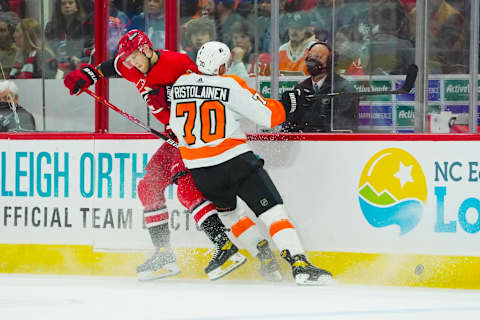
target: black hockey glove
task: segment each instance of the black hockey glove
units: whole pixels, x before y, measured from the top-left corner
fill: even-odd
[[[295,112],[298,107],[311,107],[312,105],[313,92],[306,88],[297,88],[293,90],[285,91],[282,95],[281,102],[285,109],[287,114]]]

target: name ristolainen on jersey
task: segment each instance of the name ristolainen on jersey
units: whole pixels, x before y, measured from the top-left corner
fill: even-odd
[[[173,88],[173,99],[196,99],[219,100],[225,102],[229,101],[229,96],[230,90],[227,88],[218,87],[210,86],[186,85],[182,85],[178,86],[176,84]]]

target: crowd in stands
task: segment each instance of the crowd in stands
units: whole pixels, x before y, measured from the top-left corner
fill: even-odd
[[[272,69],[270,65],[274,49],[278,54],[280,75],[309,76],[305,60],[310,46],[317,41],[325,41],[332,49],[331,72],[337,75],[402,75],[415,59],[416,15],[416,0],[279,0],[279,48],[272,48],[271,17],[272,0],[181,0],[178,39],[179,50],[195,60],[198,49],[206,42],[214,40],[225,42],[232,50],[232,63],[229,72],[245,79],[256,76],[269,76]],[[0,0],[0,79],[26,79],[33,78],[60,79],[84,62],[93,63],[95,26],[94,19],[94,0],[48,0],[44,24],[40,25],[40,16],[38,2],[36,11],[31,8],[33,2],[22,0]],[[470,1],[456,0],[429,0],[427,8],[428,70],[429,74],[465,74],[469,72],[469,35]],[[155,48],[164,48],[166,35],[165,0],[109,0],[110,8],[107,39],[110,57],[114,56],[118,41],[125,32],[132,29],[141,29],[149,36]]]
[[[280,11],[279,22],[280,37],[279,66],[281,74],[307,74],[304,61],[309,44],[316,39],[334,44],[336,72],[347,75],[404,74],[408,65],[414,62],[415,52],[415,32],[416,0],[279,0]],[[258,6],[256,11],[253,0],[200,0],[198,1],[181,1],[181,21],[183,30],[188,30],[191,23],[200,18],[194,25],[202,30],[211,28],[211,23],[215,24],[215,32],[210,32],[207,40],[212,40],[211,35],[216,34],[216,40],[224,42],[231,48],[234,54],[232,71],[236,74],[244,77],[248,74],[269,75],[270,68],[266,67],[272,54],[270,24],[271,0],[257,0]],[[428,7],[429,72],[437,74],[468,73],[468,44],[465,40],[468,28],[464,14],[468,9],[465,1],[451,0],[430,0]],[[234,34],[240,30],[249,39],[250,51],[234,43]],[[191,41],[191,32],[186,32],[181,42],[183,51],[190,52],[195,46]]]
[[[414,61],[415,46],[416,0],[279,0],[280,11],[279,22],[280,39],[279,56],[279,67],[282,74],[306,74],[305,62],[306,49],[312,41],[319,40],[331,43],[335,52],[335,70],[341,74],[403,74],[407,66]],[[50,12],[44,28],[39,25],[38,16],[28,16],[28,2],[21,0],[0,0],[0,56],[3,72],[11,78],[40,77],[60,77],[74,69],[81,63],[91,61],[94,50],[94,0],[50,0]],[[232,49],[233,57],[232,72],[242,77],[270,74],[271,42],[271,0],[181,0],[180,5],[180,49],[195,60],[197,49],[206,41],[215,40],[224,42]],[[449,0],[430,0],[428,7],[429,72],[439,74],[468,73],[468,18],[469,1]],[[165,0],[110,0],[110,6],[108,43],[111,56],[115,54],[116,43],[123,33],[136,27],[146,32],[156,48],[165,48]]]

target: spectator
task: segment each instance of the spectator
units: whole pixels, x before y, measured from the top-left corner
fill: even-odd
[[[407,69],[410,64],[414,63],[415,57],[415,50],[412,43],[408,40],[408,18],[405,12],[403,3],[398,0],[371,0],[370,27],[370,34],[362,49],[362,54],[363,70],[368,74],[406,74]]]
[[[0,0],[0,11],[8,12],[9,11],[15,13],[17,17],[18,16],[23,17],[25,12],[25,1],[23,0]]]
[[[259,35],[259,48],[260,52],[271,53],[271,34],[270,30],[271,26],[271,0],[259,0],[259,7],[257,21],[255,22],[253,13],[249,19],[249,21],[253,27],[254,24],[256,27],[256,31]],[[281,43],[286,43],[288,40],[288,25],[293,14],[285,10],[287,0],[280,0],[279,25],[279,35]]]
[[[126,28],[130,25],[130,20],[125,12],[122,11],[118,9],[118,8],[113,0],[108,0],[110,3],[110,17],[117,18],[122,25],[122,26]]]
[[[5,79],[9,73],[15,62],[15,58],[17,54],[18,49],[15,44],[13,40],[13,34],[15,27],[16,22],[12,21],[17,19],[13,13],[9,12],[0,12],[0,65],[2,69],[0,72],[0,77]]]
[[[125,33],[131,22],[127,15],[122,11],[117,8],[115,4],[112,0],[107,0],[110,1],[110,9],[109,18],[108,25],[109,23],[108,30],[108,42],[107,42],[109,50],[110,56],[113,57],[116,55],[116,50],[117,44],[121,38]]]
[[[42,78],[42,74],[46,78],[60,78],[63,76],[61,73],[57,75],[57,64],[54,53],[45,44],[45,50],[41,50],[42,45],[41,42],[42,37],[40,25],[38,21],[32,18],[27,18],[22,20],[18,23],[13,36],[18,49],[15,63],[11,70],[10,75],[10,79],[21,79]]]
[[[186,29],[185,44],[186,42],[185,53],[195,62],[197,53],[200,48],[204,43],[215,40],[215,24],[213,20],[207,17],[201,17],[197,19],[192,19],[184,25]]]
[[[54,4],[53,13],[51,19],[47,24],[45,30],[45,37],[48,41],[50,47],[54,50],[59,67],[63,72],[68,73],[76,68],[82,62],[88,62],[90,54],[94,43],[93,38],[94,34],[93,27],[94,27],[93,16],[88,17],[80,0],[56,0]]]
[[[247,22],[242,21],[235,24],[232,29],[232,33],[233,49],[231,50],[232,56],[232,63],[228,70],[228,73],[236,75],[245,79],[248,78],[248,74],[254,62],[253,57],[252,51],[253,47],[254,39]]]
[[[308,49],[311,44],[315,42],[315,37],[310,27],[310,18],[308,14],[300,11],[291,15],[291,20],[289,21],[288,28],[289,41],[279,47],[279,71],[297,71],[307,75],[307,70],[305,62],[305,57],[306,59]]]
[[[128,17],[133,17],[140,14],[143,10],[146,0],[114,0],[115,6],[117,8],[122,11],[126,13]]]
[[[8,0],[0,0],[0,11],[6,12],[10,10],[10,5]]]
[[[404,5],[405,9],[407,13],[411,11],[416,5],[416,0],[401,0]]]
[[[235,12],[239,14],[242,18],[247,19],[254,11],[254,0],[241,0],[236,2]]]
[[[318,40],[331,41],[333,23],[332,19],[335,18],[335,31],[347,27],[354,28],[359,19],[359,16],[364,16],[368,17],[368,0],[353,1],[337,0],[319,0],[316,7],[310,12],[313,27],[314,25],[314,32]],[[335,13],[333,13],[333,8],[335,4]]]
[[[297,110],[289,114],[282,130],[288,132],[329,132],[337,130],[349,130],[353,132],[357,132],[357,113],[358,99],[351,96],[341,95],[334,99],[327,98],[307,101],[307,100],[297,106]],[[336,92],[355,92],[353,85],[339,75],[332,71],[332,51],[326,42],[315,42],[308,48],[307,53],[306,61],[308,68],[308,73],[312,76],[295,86],[294,90],[299,89],[303,93],[302,96],[317,94]]]
[[[270,42],[271,38],[270,33],[271,18],[270,20],[271,12],[271,4],[270,0],[260,0],[259,3],[258,11],[255,22],[255,16],[253,13],[249,18],[249,23],[256,26],[256,31],[259,36],[259,43],[258,47],[260,51],[266,52],[270,52]]]
[[[362,53],[363,48],[363,44],[357,41],[351,41],[353,29],[349,26],[344,26],[337,31],[335,35],[335,71],[340,74],[351,75],[364,75],[360,57]]]
[[[211,18],[212,19],[216,18],[215,17],[215,13],[216,5],[214,0],[200,0],[199,3],[199,16],[205,17],[206,16]]]
[[[203,0],[196,1],[193,0],[189,1],[182,1],[182,5],[181,3],[179,10],[180,12],[180,25],[184,27],[184,24],[192,19],[198,18],[200,15],[199,5],[202,1]]]
[[[240,15],[234,12],[234,6],[235,0],[218,0],[216,4],[217,33],[220,41],[224,43],[231,48],[232,44],[232,35],[231,30],[234,24],[239,21],[243,19]]]
[[[430,0],[428,7],[428,24],[427,37],[429,48],[428,73],[439,74],[467,73],[466,58],[468,54],[468,50],[466,50],[465,35],[466,33],[463,15],[456,9],[444,0]],[[415,41],[415,32],[416,8],[413,8],[409,15],[410,25],[410,32],[412,41]]]
[[[0,132],[13,131],[36,130],[35,121],[32,114],[18,104],[19,96],[18,88],[14,82],[10,80],[3,81],[0,81]]]
[[[164,10],[165,4],[165,0],[145,0],[143,12],[136,16],[132,18],[132,22],[129,29],[138,29],[144,31],[148,36],[151,40],[154,47],[159,48],[165,48],[165,15]]]

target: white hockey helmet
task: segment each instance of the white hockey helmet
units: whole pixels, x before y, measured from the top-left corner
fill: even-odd
[[[225,64],[228,69],[231,59],[231,54],[229,49],[227,45],[221,42],[211,41],[204,44],[198,51],[196,59],[196,63],[200,72],[204,74],[211,75],[218,75],[220,66]]]

